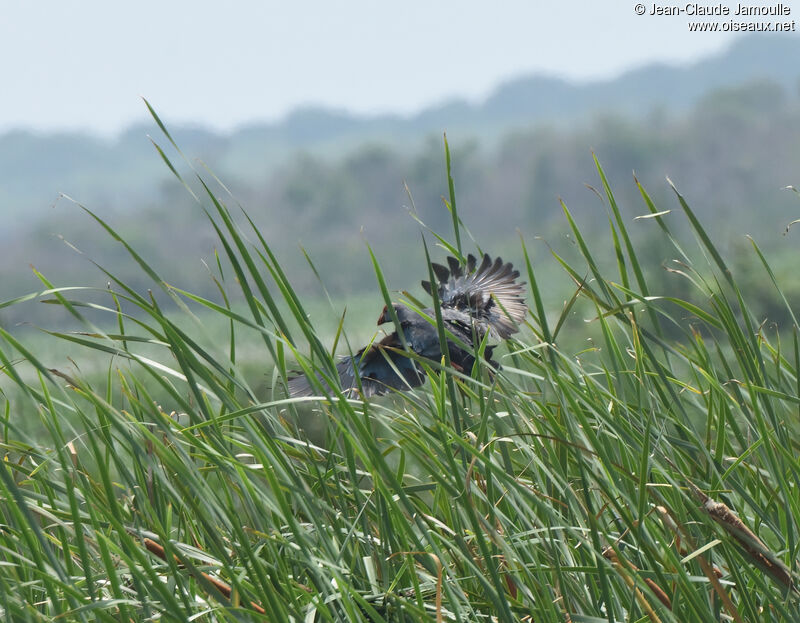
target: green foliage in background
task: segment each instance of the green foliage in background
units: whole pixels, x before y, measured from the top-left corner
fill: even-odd
[[[737,261],[745,233],[757,237],[777,273],[793,273],[796,232],[783,237],[784,227],[797,216],[797,199],[783,189],[800,171],[800,97],[793,80],[744,82],[713,92],[710,80],[691,102],[678,107],[663,97],[658,107],[639,106],[635,115],[616,103],[644,85],[662,84],[650,70],[621,90],[617,81],[602,88],[615,99],[589,98],[597,112],[563,122],[532,119],[541,105],[534,99],[528,107],[530,119],[510,115],[513,125],[489,134],[477,120],[457,129],[449,116],[432,127],[450,129],[454,179],[458,179],[459,214],[480,237],[481,245],[502,256],[518,254],[516,229],[530,241],[540,235],[560,254],[569,256],[572,236],[558,202],[562,198],[586,231],[605,230],[605,208],[585,186],[596,186],[596,173],[589,149],[602,154],[604,170],[622,205],[641,206],[637,188],[630,181],[633,170],[658,205],[670,205],[673,197],[663,178],[668,175],[689,198],[699,217],[713,228],[715,242],[739,271],[741,288],[762,288],[764,281]],[[364,237],[378,250],[388,281],[399,283],[409,272],[426,273],[423,254],[409,252],[409,241],[418,239],[404,182],[414,193],[414,214],[438,232],[450,227],[450,217],[441,207],[445,167],[439,131],[403,129],[401,139],[393,134],[359,135],[358,139],[331,141],[327,147],[286,145],[252,127],[229,136],[185,131],[173,136],[201,170],[206,162],[243,205],[283,264],[295,290],[306,299],[324,298],[316,278],[306,265],[297,240],[311,251],[330,296],[341,299],[373,292],[374,277],[369,263],[363,261]],[[105,144],[98,140],[91,149],[78,137],[0,136],[0,249],[0,300],[38,288],[30,263],[57,282],[104,287],[108,279],[84,258],[102,258],[102,265],[137,290],[149,287],[148,277],[129,261],[125,249],[80,216],[59,191],[81,200],[126,237],[163,279],[206,297],[216,296],[216,288],[197,258],[211,256],[218,243],[202,212],[192,208],[192,198],[151,153],[147,128],[141,127]],[[641,242],[638,253],[649,283],[665,280],[661,264],[672,259],[668,242],[647,222],[634,222],[629,227]],[[64,317],[51,307],[0,309],[0,323],[32,322],[53,326]],[[770,298],[753,312],[781,322],[790,320]],[[569,298],[569,283],[542,274],[543,288]],[[546,246],[530,243],[531,260],[538,264],[550,259]],[[533,99],[537,91],[557,100],[557,93],[530,87],[522,90]],[[688,235],[687,223],[671,219],[676,235]],[[800,295],[800,286],[789,280],[782,284],[789,295]],[[189,175],[187,182],[198,195],[204,191]],[[242,297],[232,291],[232,305],[244,304]],[[80,250],[82,255],[58,242],[62,239]],[[93,155],[80,167],[86,149]],[[687,77],[680,72],[673,78],[680,83]],[[212,183],[213,192],[226,195]]]
[[[361,346],[342,331],[341,310],[332,308],[334,336],[319,332],[269,243],[229,199],[219,199],[207,174],[185,183],[217,236],[219,253],[211,269],[218,295],[202,298],[168,282],[106,222],[86,211],[124,250],[151,290],[132,286],[108,270],[108,289],[58,287],[39,274],[46,292],[1,304],[8,309],[43,298],[74,318],[81,331],[49,333],[34,349],[5,329],[0,330],[2,464],[0,478],[0,612],[12,621],[573,621],[798,621],[800,612],[796,585],[800,524],[799,478],[800,344],[792,307],[783,299],[783,311],[792,322],[777,330],[762,324],[708,232],[677,190],[666,208],[637,186],[644,219],[674,260],[668,267],[681,287],[671,292],[648,281],[637,241],[597,163],[608,243],[587,236],[565,203],[561,208],[576,248],[572,258],[553,251],[568,298],[555,306],[523,239],[519,252],[531,295],[529,321],[503,354],[498,375],[477,367],[469,378],[432,362],[427,384],[418,390],[363,402],[337,391],[312,399],[287,399],[284,384],[291,368],[328,375],[338,355]],[[46,362],[51,342],[106,362],[104,375],[50,367]],[[450,184],[447,219],[455,225],[452,238],[423,229],[427,242],[464,253],[482,242],[462,227]],[[749,265],[781,300],[781,287],[754,241],[747,253]],[[255,375],[239,363],[243,347],[257,352],[263,368]],[[379,249],[373,248],[373,270],[384,296],[389,297]],[[669,227],[680,212],[694,236],[689,244]],[[178,168],[159,146],[168,168]],[[26,433],[33,418],[39,431]]]

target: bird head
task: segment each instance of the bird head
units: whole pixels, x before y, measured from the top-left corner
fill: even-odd
[[[401,305],[392,305],[400,323],[404,324],[408,316],[406,308]],[[392,315],[388,310],[388,306],[384,306],[376,325],[380,325],[392,322]]]
[[[384,306],[382,311],[377,321],[378,326],[392,321],[391,315],[388,311],[388,306]]]

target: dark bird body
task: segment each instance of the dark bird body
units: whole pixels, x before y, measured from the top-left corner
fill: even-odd
[[[433,263],[442,320],[447,335],[446,339],[450,363],[456,369],[469,374],[475,361],[475,346],[480,344],[488,334],[491,339],[505,339],[517,331],[527,312],[524,296],[524,283],[516,283],[519,273],[498,257],[494,262],[485,254],[479,267],[474,256],[469,254],[465,268],[453,257],[447,257],[448,267]],[[396,330],[381,340],[362,349],[351,357],[345,357],[336,366],[342,390],[353,394],[357,389],[356,369],[360,378],[363,397],[383,394],[391,389],[406,390],[421,385],[425,378],[422,366],[404,350],[403,337],[409,350],[418,356],[439,363],[442,358],[441,344],[435,320],[435,309],[425,308],[421,314],[404,305],[393,304],[402,336]],[[307,396],[316,393],[305,375],[289,380],[291,396]],[[390,311],[385,307],[376,324],[381,325],[393,322]],[[495,345],[487,344],[483,356],[494,368],[499,366],[490,358]],[[431,282],[423,281],[421,286],[432,295]],[[328,384],[320,379],[323,388]]]

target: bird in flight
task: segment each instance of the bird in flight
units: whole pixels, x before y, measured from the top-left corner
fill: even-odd
[[[475,361],[475,346],[480,345],[487,335],[494,340],[503,340],[516,333],[527,312],[524,296],[524,282],[517,282],[520,273],[499,257],[493,260],[485,253],[479,266],[474,256],[470,254],[464,267],[455,257],[447,257],[448,266],[432,263],[446,339],[450,363],[454,369],[469,374]],[[408,390],[422,384],[426,377],[418,361],[406,352],[404,344],[418,356],[439,363],[443,355],[433,308],[426,308],[420,312],[400,304],[392,304],[402,335],[396,330],[382,339],[363,348],[354,355],[342,358],[336,366],[341,388],[346,395],[358,393],[358,374],[363,398],[384,394],[391,390]],[[306,376],[299,376],[289,380],[290,396],[309,396],[317,393]],[[379,326],[393,321],[391,312],[385,306],[377,322]],[[490,359],[495,345],[486,344],[484,358],[494,367],[499,366]],[[432,296],[432,287],[430,281],[422,281],[422,287]],[[328,389],[328,384],[320,377],[321,386]]]

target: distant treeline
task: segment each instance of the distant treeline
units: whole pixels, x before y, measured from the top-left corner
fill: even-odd
[[[255,182],[262,181],[300,151],[334,160],[366,144],[384,144],[406,155],[416,154],[426,137],[448,131],[454,140],[474,138],[484,147],[495,146],[508,134],[526,128],[555,124],[562,128],[584,123],[594,115],[605,113],[636,121],[659,109],[676,116],[687,112],[712,90],[732,87],[757,80],[773,80],[793,95],[800,86],[800,41],[796,35],[739,37],[726,51],[686,65],[649,64],[629,71],[615,78],[577,83],[543,75],[521,76],[498,86],[484,101],[471,102],[455,99],[404,117],[396,115],[357,116],[348,112],[311,107],[297,110],[276,122],[254,122],[223,134],[203,127],[181,125],[164,118],[178,144],[191,158],[201,158],[222,176]],[[59,191],[106,210],[130,211],[158,199],[158,181],[167,176],[158,158],[154,158],[147,135],[158,135],[158,128],[150,122],[129,128],[118,136],[106,139],[77,132],[39,133],[22,129],[0,132],[0,212],[6,225],[0,235],[46,212]]]
[[[782,235],[786,225],[800,215],[800,197],[784,188],[800,184],[800,102],[795,91],[775,82],[755,81],[734,88],[712,91],[686,114],[656,109],[635,119],[606,113],[570,127],[546,124],[510,132],[490,143],[461,133],[449,134],[459,212],[465,223],[492,252],[519,259],[518,230],[529,242],[539,235],[555,248],[570,249],[560,199],[589,232],[607,232],[607,207],[590,187],[600,187],[591,152],[601,161],[627,219],[647,212],[632,177],[634,172],[663,211],[677,205],[665,177],[671,178],[718,241],[727,239],[734,262],[749,233],[773,256],[773,266],[795,271],[797,234]],[[220,173],[233,198],[221,187],[216,191],[225,202],[243,205],[292,271],[297,287],[311,297],[322,293],[297,244],[305,246],[331,292],[341,294],[373,290],[375,282],[364,246],[367,241],[380,257],[392,287],[409,287],[407,274],[421,274],[421,265],[409,267],[408,248],[420,248],[420,226],[410,213],[437,230],[448,229],[450,216],[441,202],[447,191],[442,139],[435,135],[411,151],[375,141],[334,154],[301,153],[264,175],[253,177],[229,168]],[[0,301],[40,288],[29,263],[60,284],[104,286],[108,278],[94,268],[85,255],[145,289],[121,245],[113,242],[80,208],[62,199],[45,216],[5,237],[0,272]],[[151,162],[165,172],[156,188],[136,189],[145,198],[135,207],[107,211],[102,200],[88,206],[120,231],[172,284],[214,297],[215,287],[201,261],[213,264],[216,239],[202,211],[153,152]],[[37,321],[36,306],[23,319],[0,309],[0,322]],[[639,243],[648,248],[648,230],[656,225],[650,220],[641,222]],[[654,243],[649,249],[655,268],[668,260]],[[665,218],[679,232],[683,220],[677,212]],[[533,245],[537,259],[548,256],[546,245]],[[84,257],[60,242],[61,236],[84,253]],[[762,287],[763,278],[753,276],[754,287]],[[422,263],[422,254],[414,253],[412,261]],[[663,271],[654,271],[652,278],[661,280]],[[191,147],[181,146],[191,158]]]

